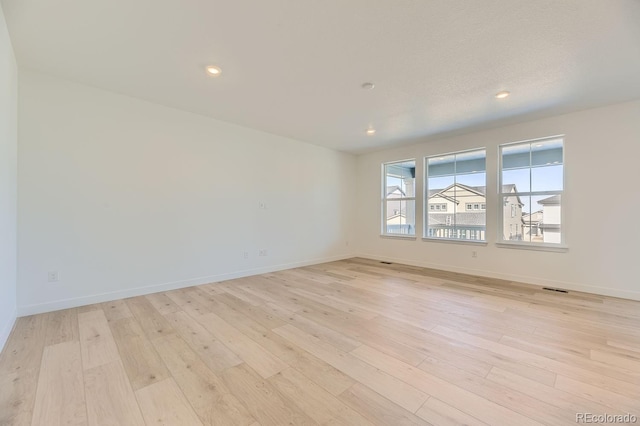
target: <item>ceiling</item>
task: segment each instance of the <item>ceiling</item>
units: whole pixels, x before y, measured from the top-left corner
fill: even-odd
[[[623,101],[640,98],[640,0],[437,0],[344,0],[340,1],[282,0],[121,0],[99,1],[73,0],[1,0],[20,69],[43,72],[111,91],[326,147],[357,153],[405,143],[411,143]],[[207,77],[204,68],[211,63],[224,70],[218,78]],[[493,96],[502,89],[512,92],[510,97],[500,101]],[[361,89],[363,82],[374,82],[374,90]],[[378,131],[371,137],[364,133],[370,126]]]

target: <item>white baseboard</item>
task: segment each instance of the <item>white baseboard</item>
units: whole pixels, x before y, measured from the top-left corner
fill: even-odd
[[[353,254],[315,259],[285,264],[274,265],[222,274],[196,278],[128,289],[54,301],[37,304],[19,306],[17,312],[19,317],[30,315],[54,311],[92,304],[149,294],[216,282],[272,272],[299,267],[352,258]]]
[[[2,352],[15,323],[17,316],[17,310],[18,309],[14,308],[10,315],[5,324],[0,325],[0,352]]]
[[[640,291],[630,291],[597,286],[586,285],[578,283],[546,279],[521,275],[509,274],[499,272],[460,267],[452,265],[437,264],[429,262],[380,256],[372,254],[361,253],[356,256],[358,257],[382,261],[390,261],[395,263],[441,270],[446,271],[480,276],[518,282],[524,284],[562,289],[587,293],[620,298],[640,301]]]

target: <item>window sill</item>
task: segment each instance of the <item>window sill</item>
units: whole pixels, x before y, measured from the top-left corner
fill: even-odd
[[[386,239],[391,239],[410,240],[416,240],[416,236],[414,235],[405,235],[381,234],[380,237]]]
[[[422,240],[424,242],[440,242],[444,243],[457,244],[477,246],[487,246],[488,243],[485,241],[463,240],[457,239],[449,239],[439,238],[423,237]]]
[[[570,249],[566,245],[548,244],[525,243],[507,242],[497,242],[496,245],[499,248],[521,249],[524,250],[545,251],[550,252],[566,252]]]

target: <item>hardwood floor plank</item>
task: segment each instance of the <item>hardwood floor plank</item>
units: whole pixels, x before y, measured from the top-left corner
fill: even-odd
[[[37,386],[39,368],[37,369],[20,369],[10,373],[0,374],[0,425],[30,425],[33,415],[33,410]]]
[[[201,302],[202,297],[197,294],[192,288],[186,288],[182,289],[174,290],[165,293],[175,304],[179,306],[181,310],[194,317],[211,312],[211,311],[205,304]]]
[[[125,300],[116,300],[115,301],[107,302],[101,304],[102,309],[108,322],[116,321],[120,319],[133,317],[133,315],[128,306]]]
[[[144,426],[145,424],[134,394],[121,362],[118,360],[89,369],[84,371],[86,400],[88,420],[88,424],[92,426],[112,425],[133,426]]]
[[[85,370],[119,360],[119,353],[105,316],[102,310],[96,310],[78,314],[80,340],[82,352],[82,361]]]
[[[354,425],[368,425],[372,424],[357,412],[350,408],[335,397],[292,368],[288,368],[269,378],[269,382],[273,384],[277,389],[304,412],[320,424],[338,424],[347,426]]]
[[[137,321],[131,317],[126,317],[110,323],[110,327],[115,341],[117,345],[121,360],[133,389],[136,390],[165,379],[169,377],[169,373],[160,357],[153,346],[147,338]]]
[[[352,408],[364,416],[367,420],[376,425],[381,426],[395,425],[402,426],[412,426],[416,425],[423,426],[431,424],[396,404],[367,387],[358,383],[343,392],[340,396],[340,400],[344,402]]]
[[[425,403],[416,413],[417,416],[435,425],[442,426],[473,425],[483,426],[488,424],[457,409],[452,406],[441,401],[434,397],[430,397]]]
[[[387,372],[413,386],[450,405],[464,407],[460,410],[489,424],[500,424],[539,425],[540,423],[507,408],[466,390],[447,381],[434,376],[403,362],[363,345],[350,353],[378,369]]]
[[[581,397],[602,405],[632,413],[637,413],[640,408],[640,399],[629,397],[620,393],[615,392],[577,380],[560,375],[558,375],[555,386],[556,388]]]
[[[572,413],[587,412],[595,412],[606,413],[610,408],[605,406],[558,389],[552,386],[548,386],[509,371],[494,367],[487,376],[487,379],[530,395],[544,402],[564,409],[567,413],[568,421]]]
[[[228,347],[265,379],[288,367],[286,364],[266,350],[257,343],[239,331],[217,315],[211,313],[200,316],[197,321]]]
[[[16,372],[20,370],[39,369],[45,342],[48,314],[42,314],[18,318],[10,335],[0,356],[0,375]]]
[[[278,334],[313,354],[357,381],[362,383],[404,408],[413,413],[424,403],[429,395],[402,381],[364,362],[348,353],[342,351],[290,325],[286,325],[273,330]]]
[[[621,377],[620,379],[608,377],[568,363],[562,362],[520,349],[515,348],[490,341],[442,326],[437,326],[433,332],[458,339],[459,340],[510,358],[520,362],[551,371],[559,375],[562,375],[611,390],[623,390],[633,395],[640,396],[640,388],[635,383],[639,381],[636,376],[630,371],[627,377]],[[599,366],[594,365],[595,369]]]
[[[168,321],[177,332],[203,360],[212,371],[219,372],[227,368],[241,364],[244,361],[234,352],[213,335],[202,325],[193,318],[184,312],[176,312],[176,313],[165,315]]]
[[[153,306],[146,297],[141,296],[139,297],[130,298],[125,300],[129,308],[149,339],[165,336],[166,335],[175,332],[171,325]]]
[[[227,369],[222,374],[225,383],[231,391],[244,405],[254,418],[263,426],[298,425],[310,425],[318,424],[305,414],[297,407],[285,400],[273,386],[245,364]]]
[[[147,300],[153,307],[157,311],[162,315],[177,312],[181,310],[179,306],[164,293],[155,293],[144,296]]]
[[[139,389],[135,392],[136,397],[144,418],[147,424],[172,425],[178,426],[180,425],[201,426],[203,425],[180,389],[172,378],[168,378],[162,381],[154,383],[146,387]]]
[[[87,413],[85,404],[84,383],[80,343],[76,341],[71,341],[50,346],[46,346],[44,350],[37,388],[32,425],[54,426],[59,425],[87,425]]]
[[[255,420],[246,409],[230,391],[219,376],[213,373],[201,359],[182,338],[176,335],[171,335],[163,338],[154,339],[153,343],[170,371],[174,379],[186,397],[204,425],[224,426],[229,425],[245,426],[253,424]]]
[[[219,312],[227,322],[233,323],[236,328],[288,365],[296,369],[333,395],[337,395],[354,384],[354,380],[325,362],[287,340],[248,317],[239,316],[232,312]]]
[[[53,345],[70,341],[79,341],[79,335],[77,309],[72,308],[70,309],[62,310],[48,313],[48,316],[46,334],[45,346]]]
[[[227,306],[231,310],[239,314],[240,316],[247,317],[258,323],[264,327],[270,329],[284,325],[286,322],[271,313],[261,309],[261,307],[250,304],[230,294],[221,294],[212,297],[217,301]]]
[[[620,368],[636,372],[640,372],[640,353],[634,356],[618,354],[607,351],[596,349],[592,349],[590,352],[590,359],[604,363],[611,366],[614,368]]]

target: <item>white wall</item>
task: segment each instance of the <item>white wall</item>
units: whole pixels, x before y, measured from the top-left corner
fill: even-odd
[[[84,86],[38,74],[21,72],[19,98],[19,175],[18,308],[21,315],[96,302],[351,256],[353,252],[353,217],[355,202],[356,161],[353,156]],[[49,271],[59,271],[59,283],[47,283]],[[268,257],[258,257],[259,249],[268,249]]]
[[[0,6],[0,349],[1,351],[13,326],[16,316],[16,249],[17,169],[17,68],[3,13]]]
[[[640,300],[640,227],[638,223],[640,208],[640,193],[637,186],[640,181],[640,101],[635,101],[426,143],[367,154],[358,158],[357,252],[362,256],[442,269],[616,296]],[[456,243],[399,240],[380,237],[380,183],[381,163],[389,161],[416,158],[418,167],[416,173],[418,184],[417,193],[421,195],[423,174],[422,157],[478,147],[487,147],[487,170],[488,188],[497,188],[498,144],[561,134],[565,134],[566,184],[562,207],[566,209],[565,228],[569,250],[564,253],[499,248],[495,245],[498,228],[497,219],[497,198],[494,192],[488,191],[487,208],[487,245],[479,247]],[[417,202],[417,217],[422,218],[422,206]],[[477,259],[470,256],[473,249],[479,253]],[[422,224],[418,224],[418,236],[422,236]]]

